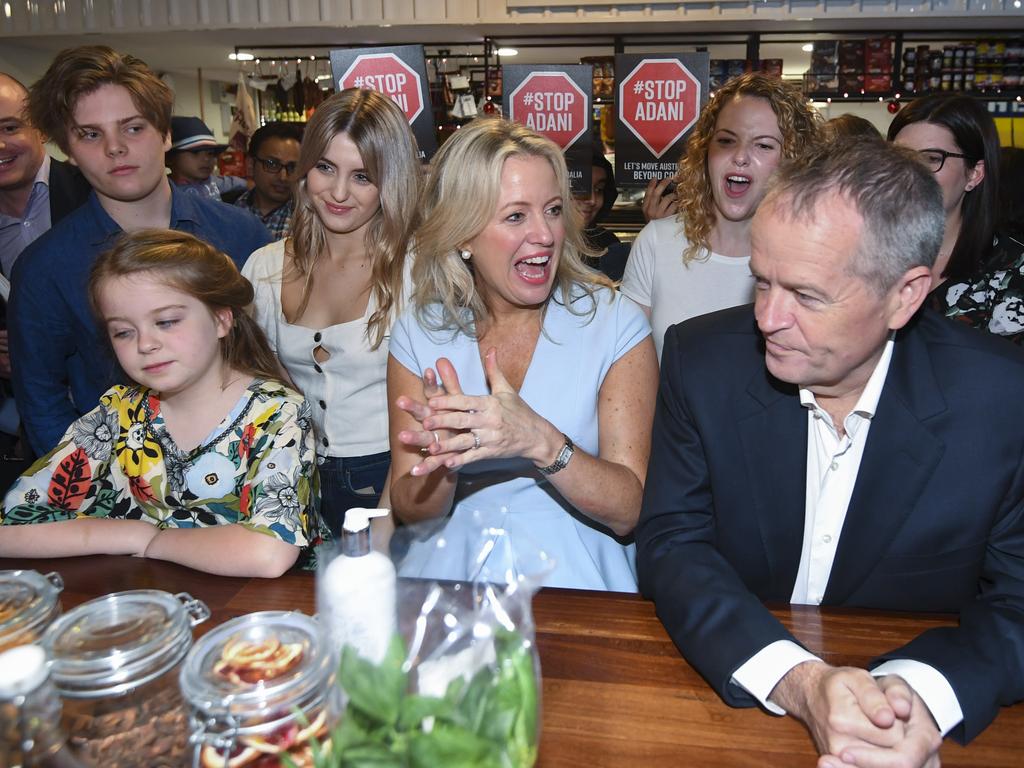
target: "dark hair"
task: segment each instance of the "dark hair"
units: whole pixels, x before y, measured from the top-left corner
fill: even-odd
[[[916,152],[878,139],[837,138],[805,153],[780,167],[761,207],[795,220],[824,215],[828,196],[837,195],[851,203],[862,219],[862,235],[851,268],[880,294],[886,293],[908,269],[919,266],[932,267],[942,244],[944,216],[941,188],[934,176],[920,160]]]
[[[262,144],[272,138],[288,140],[294,140],[301,145],[304,131],[303,125],[292,122],[275,121],[270,122],[256,130],[250,138],[247,151],[249,158],[258,156]]]
[[[56,142],[64,154],[69,154],[68,132],[74,126],[74,110],[79,99],[108,84],[124,87],[130,93],[133,103],[143,118],[152,124],[163,137],[169,135],[174,95],[170,88],[141,60],[131,55],[121,54],[106,46],[81,46],[59,52],[44,75],[29,90],[28,113],[31,124]]]
[[[840,137],[882,139],[881,133],[870,121],[862,117],[848,113],[844,113],[825,122],[825,134],[828,139],[834,139]]]
[[[1011,231],[1019,234],[1024,233],[1024,149],[1012,147],[1004,147],[1001,151],[1000,160],[997,226],[1001,229]]]
[[[606,177],[606,185],[604,193],[604,200],[602,206],[597,213],[594,222],[595,224],[609,213],[619,193],[615,183],[614,170],[611,164],[598,147],[594,147],[592,155],[592,166],[601,168],[605,171]]]
[[[975,98],[966,95],[939,93],[916,99],[897,113],[888,129],[888,138],[891,142],[905,126],[919,122],[926,122],[944,127],[950,131],[959,150],[966,155],[964,162],[969,166],[973,166],[980,161],[984,162],[985,176],[981,183],[964,196],[961,208],[961,229],[943,276],[955,281],[969,278],[977,272],[991,249],[994,233],[998,191],[999,139],[994,122],[985,106]]]
[[[162,229],[145,229],[124,234],[117,240],[113,248],[99,256],[91,269],[88,285],[88,294],[93,313],[100,322],[104,321],[99,308],[99,294],[102,283],[108,279],[146,273],[164,280],[172,287],[197,299],[211,309],[228,308],[232,314],[232,327],[221,341],[221,350],[224,361],[234,369],[260,378],[280,380],[279,365],[261,328],[246,311],[254,299],[253,286],[240,273],[230,258],[209,244],[187,233]]]

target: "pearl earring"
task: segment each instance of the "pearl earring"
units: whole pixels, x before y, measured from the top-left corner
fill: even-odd
[[[460,249],[459,253],[462,259],[466,261],[470,260],[472,253],[467,249]]]

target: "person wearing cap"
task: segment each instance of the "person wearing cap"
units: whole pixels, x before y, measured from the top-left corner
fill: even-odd
[[[217,142],[210,129],[200,118],[192,116],[172,116],[171,121],[171,148],[167,151],[165,159],[172,181],[185,192],[220,200],[223,193],[246,189],[248,185],[244,179],[232,176],[222,176],[214,174],[217,157],[227,149],[227,144]]]
[[[267,231],[254,216],[236,207],[184,192],[168,180],[164,163],[171,141],[170,123],[174,94],[143,61],[105,46],[83,46],[61,51],[41,79],[30,87],[27,112],[32,125],[54,140],[85,177],[93,189],[85,203],[25,249],[15,264],[8,317],[15,398],[31,447],[40,455],[55,447],[69,426],[89,409],[110,386],[125,379],[96,323],[86,289],[89,271],[99,255],[113,247],[122,233],[147,228],[167,228],[190,233],[225,253],[241,268],[250,254],[270,241]]]

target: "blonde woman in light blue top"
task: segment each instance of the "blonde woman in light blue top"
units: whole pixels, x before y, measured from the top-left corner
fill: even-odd
[[[545,585],[635,592],[634,552],[628,538],[638,517],[647,462],[657,380],[655,356],[647,320],[637,305],[616,293],[606,279],[582,266],[581,254],[588,254],[570,196],[564,159],[553,143],[516,124],[485,118],[462,129],[438,152],[428,179],[413,271],[414,305],[402,315],[392,331],[388,384],[392,456],[391,500],[395,514],[405,521],[442,520],[434,535],[413,544],[401,570],[404,575],[467,580],[482,573],[518,573],[539,546],[557,562]],[[510,543],[477,558],[476,509],[507,531]]]

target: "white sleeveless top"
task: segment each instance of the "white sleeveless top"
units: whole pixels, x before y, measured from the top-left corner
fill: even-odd
[[[272,348],[298,388],[310,403],[315,423],[318,455],[330,457],[353,457],[383,452],[389,449],[386,385],[386,368],[389,351],[390,331],[376,350],[371,349],[367,336],[367,323],[376,307],[372,292],[364,315],[359,319],[319,329],[288,323],[280,306],[285,243],[282,239],[253,252],[241,273],[253,284],[255,291],[253,310],[254,318],[264,331]],[[313,352],[320,345],[331,354],[327,360],[318,363]],[[409,294],[407,268],[404,294]]]

